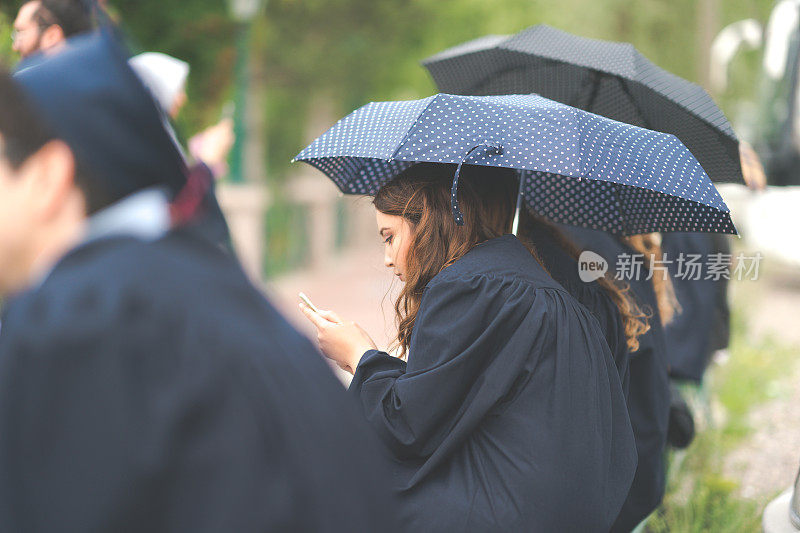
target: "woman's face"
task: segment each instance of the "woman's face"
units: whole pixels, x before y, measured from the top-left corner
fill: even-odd
[[[379,234],[384,242],[385,258],[385,266],[393,269],[395,275],[399,277],[401,281],[405,281],[406,267],[406,259],[412,236],[411,226],[407,220],[401,216],[389,215],[376,210],[376,218]]]

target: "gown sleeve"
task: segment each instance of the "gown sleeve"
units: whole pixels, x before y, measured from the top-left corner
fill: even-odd
[[[479,276],[469,279],[435,281],[426,288],[414,326],[407,364],[382,352],[369,351],[362,358],[349,388],[357,397],[368,420],[385,443],[401,458],[427,457],[433,453],[456,425],[477,424],[489,410],[511,392],[514,383],[522,379],[520,370],[536,343],[534,339],[546,336],[538,331],[545,328],[546,305],[536,298],[536,289],[526,284]],[[502,365],[492,365],[493,359],[501,352],[514,354],[515,360],[503,361]],[[515,332],[524,327],[527,333],[518,350],[510,345],[521,340]]]

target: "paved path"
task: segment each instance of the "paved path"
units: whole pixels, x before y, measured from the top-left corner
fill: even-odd
[[[775,495],[792,484],[800,466],[800,270],[770,263],[768,258],[764,261],[765,275],[759,282],[742,282],[734,284],[733,297],[738,306],[747,312],[750,330],[754,339],[764,335],[777,339],[783,344],[796,348],[797,357],[794,368],[787,368],[785,374],[778,382],[774,383],[776,398],[754,408],[749,415],[750,425],[756,430],[740,447],[732,452],[725,460],[725,474],[741,482],[739,491],[742,496],[761,500]]]

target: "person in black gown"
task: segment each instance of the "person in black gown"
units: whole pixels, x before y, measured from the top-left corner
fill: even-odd
[[[728,303],[728,282],[729,272],[719,271],[720,267],[728,267],[731,256],[730,244],[728,235],[697,233],[672,232],[663,234],[661,244],[680,312],[665,327],[666,353],[670,376],[672,396],[668,432],[668,444],[677,449],[686,448],[694,438],[695,427],[693,414],[678,385],[687,382],[700,385],[715,353],[728,347],[730,336],[730,309]]]
[[[609,531],[628,492],[636,464],[636,453],[621,384],[614,361],[596,318],[549,276],[528,248],[508,232],[514,207],[515,180],[472,180],[465,165],[458,196],[465,223],[457,227],[450,211],[450,180],[428,176],[429,165],[416,165],[380,189],[374,200],[379,231],[386,244],[386,264],[405,282],[397,307],[399,318],[398,346],[407,361],[379,350],[357,325],[344,321],[333,312],[302,309],[318,328],[321,350],[355,375],[349,389],[361,404],[365,416],[384,443],[394,475],[395,493],[403,527],[410,531]]]
[[[638,339],[650,328],[645,315],[641,310],[627,287],[621,286],[607,275],[591,281],[582,280],[579,275],[579,251],[576,245],[555,225],[524,210],[520,218],[520,237],[534,247],[542,263],[553,278],[581,303],[589,309],[598,320],[615,360],[627,400],[630,380],[629,358],[631,353],[639,349]]]
[[[210,531],[393,531],[396,522],[378,457],[379,446],[348,396],[310,343],[293,330],[253,286],[233,258],[190,229],[170,228],[168,196],[185,181],[181,159],[115,41],[106,34],[81,37],[56,56],[19,75],[16,82],[0,73],[0,292],[6,295],[0,335],[0,522],[3,531]]]
[[[727,297],[728,280],[709,271],[709,265],[714,256],[723,259],[722,264],[726,264],[731,253],[728,237],[724,235],[692,233],[665,233],[661,245],[665,256],[681,312],[665,328],[670,376],[676,379],[700,383],[715,351],[728,347],[730,333],[730,313]],[[686,266],[691,263],[698,267]]]
[[[623,276],[636,298],[641,308],[649,313],[649,330],[639,338],[639,349],[631,353],[629,398],[628,405],[631,421],[636,438],[638,465],[630,494],[612,530],[616,532],[629,532],[659,506],[663,498],[665,489],[665,453],[671,398],[664,330],[659,312],[659,305],[653,284],[647,277],[647,270],[642,267],[640,276]],[[620,256],[638,254],[636,250],[619,238],[604,232],[564,225],[560,228],[583,249],[595,252],[607,260],[611,273],[615,270]]]

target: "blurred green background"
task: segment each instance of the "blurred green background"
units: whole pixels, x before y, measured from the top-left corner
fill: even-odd
[[[677,75],[707,86],[708,53],[712,38],[727,24],[749,17],[765,23],[775,2],[771,0],[563,0],[558,2],[535,0],[263,0],[248,35],[250,99],[248,115],[255,114],[258,173],[247,172],[266,182],[272,199],[265,220],[264,272],[267,277],[303,265],[309,255],[304,206],[292,202],[285,186],[298,167],[289,162],[312,138],[345,114],[368,101],[418,98],[432,94],[436,89],[419,61],[448,47],[485,34],[510,34],[540,22],[587,37],[630,42],[655,63]],[[135,51],[161,51],[191,63],[187,102],[175,125],[181,140],[220,120],[227,103],[237,99],[234,85],[239,28],[232,17],[228,0],[108,0],[109,10],[131,36]],[[728,90],[715,96],[734,124],[740,105],[758,99],[761,50],[739,52],[730,65]],[[10,68],[17,60],[10,46],[10,24],[22,0],[10,0],[0,4],[0,57]],[[346,244],[346,234],[337,233],[337,243]]]
[[[765,22],[774,3],[770,0],[637,0],[562,0],[558,2],[539,0],[267,0],[256,17],[250,39],[253,82],[264,95],[264,112],[267,176],[271,182],[282,182],[290,170],[289,161],[307,141],[309,114],[322,107],[335,119],[367,101],[424,97],[436,90],[418,61],[445,48],[488,33],[509,34],[541,22],[588,37],[630,42],[658,65],[694,82],[703,83],[709,41],[724,25],[747,17]],[[190,62],[192,70],[188,88],[189,103],[178,120],[178,128],[185,136],[217,121],[225,102],[231,99],[235,60],[235,25],[224,0],[111,0],[110,8],[142,50],[161,51]],[[732,64],[730,89],[717,96],[729,118],[737,101],[754,97],[759,52],[742,52]],[[10,49],[10,23],[21,1],[15,0],[0,5],[0,56],[10,67],[16,60]]]
[[[346,113],[369,101],[420,98],[436,91],[420,60],[445,48],[485,34],[511,34],[540,22],[587,37],[630,42],[659,66],[705,86],[708,73],[708,51],[712,39],[726,24],[749,17],[765,23],[774,4],[773,0],[567,0],[556,1],[533,0],[263,0],[248,34],[250,94],[249,115],[256,113],[258,176],[269,187],[271,202],[265,217],[264,273],[267,277],[303,265],[309,255],[304,206],[292,202],[285,188],[297,166],[289,163],[305,144]],[[227,103],[236,100],[235,84],[238,28],[226,0],[108,0],[109,10],[131,36],[135,51],[161,51],[189,62],[192,68],[187,88],[188,100],[175,126],[182,140],[219,120]],[[730,65],[728,90],[715,96],[734,124],[740,104],[757,100],[761,50],[739,52]],[[11,68],[17,59],[10,46],[10,24],[22,0],[13,0],[0,3],[0,59]],[[347,235],[337,232],[337,243],[346,244]]]
[[[765,24],[775,2],[771,0],[484,0],[268,0],[261,8],[249,33],[251,90],[261,100],[247,111],[258,115],[261,166],[272,201],[265,215],[265,274],[269,277],[304,264],[308,255],[309,219],[306,206],[293,202],[285,187],[299,167],[288,163],[312,137],[355,108],[369,101],[425,97],[436,89],[419,61],[445,48],[485,34],[510,34],[540,22],[587,37],[630,42],[654,62],[682,77],[707,86],[709,45],[724,26],[747,17]],[[739,308],[730,364],[713,370],[704,391],[694,391],[699,413],[713,404],[728,415],[723,421],[709,424],[689,451],[674,458],[666,502],[650,523],[649,531],[758,531],[760,511],[766,500],[744,500],[737,494],[737,483],[724,473],[722,454],[735,447],[752,431],[745,416],[750,407],[766,400],[765,392],[785,371],[796,352],[774,341],[750,342],[743,310]],[[110,10],[130,34],[138,51],[160,51],[190,62],[192,69],[187,90],[188,102],[176,125],[182,139],[218,121],[227,102],[234,100],[237,26],[224,0],[110,0]],[[740,51],[730,65],[728,90],[714,96],[735,126],[742,107],[758,108],[764,99],[759,50]],[[11,23],[21,1],[4,1],[0,5],[0,60],[12,68],[17,59],[11,48]],[[346,245],[348,211],[339,203],[336,208],[336,249]]]

